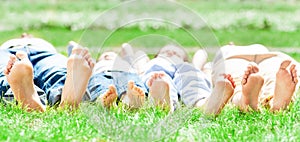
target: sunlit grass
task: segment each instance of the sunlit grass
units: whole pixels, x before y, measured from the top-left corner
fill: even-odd
[[[164,110],[157,108],[145,107],[140,110],[128,110],[124,105],[110,110],[105,109],[98,104],[83,104],[79,110],[73,111],[49,109],[47,112],[42,114],[34,112],[29,113],[24,111],[17,107],[9,106],[0,106],[0,129],[2,132],[0,136],[0,140],[16,141],[20,140],[25,141],[37,140],[38,141],[70,141],[74,140],[83,141],[99,141],[103,140],[120,141],[250,141],[298,141],[300,138],[299,134],[300,130],[300,107],[298,99],[288,110],[274,114],[264,108],[261,112],[242,113],[230,105],[226,106],[223,112],[216,118],[203,115],[200,111],[195,109],[181,108],[177,110],[174,114],[169,114]]]

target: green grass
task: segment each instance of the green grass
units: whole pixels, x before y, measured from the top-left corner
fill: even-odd
[[[299,1],[289,2],[279,0],[265,1],[258,0],[254,1],[248,0],[239,1],[233,0],[218,1],[214,0],[207,1],[183,0],[177,1],[181,4],[194,11],[208,23],[203,28],[194,28],[197,23],[193,22],[186,24],[184,20],[189,20],[189,16],[185,16],[182,12],[174,17],[178,19],[183,18],[182,25],[175,28],[167,22],[162,24],[157,27],[157,23],[138,23],[120,28],[116,25],[122,18],[126,19],[128,14],[123,14],[110,23],[101,23],[99,27],[91,22],[102,13],[121,4],[121,0],[89,0],[88,2],[80,0],[53,1],[51,2],[34,0],[28,1],[1,1],[0,5],[0,43],[12,38],[18,37],[24,32],[30,33],[37,37],[41,37],[52,43],[60,53],[66,54],[65,47],[69,40],[79,41],[90,48],[95,58],[99,55],[101,50],[111,50],[115,49],[125,42],[129,42],[136,47],[141,47],[151,54],[157,50],[155,47],[159,47],[171,42],[183,46],[192,54],[196,48],[217,48],[232,41],[239,45],[245,45],[259,43],[269,47],[273,50],[284,50],[299,62],[300,32],[299,11],[300,5]],[[106,110],[96,104],[83,104],[79,110],[75,111],[57,110],[50,107],[46,113],[26,112],[15,106],[6,106],[0,105],[0,141],[300,141],[300,102],[299,97],[288,110],[274,114],[265,109],[260,112],[241,113],[231,105],[227,105],[222,113],[217,118],[205,116],[198,110],[183,108],[177,110],[174,114],[170,115],[158,108],[150,108],[146,106],[140,110],[130,111],[123,106],[119,106],[111,110]],[[166,15],[175,13],[163,5],[155,10]],[[143,12],[145,7],[138,7],[131,11],[133,16]],[[114,19],[116,17],[110,17],[102,21]],[[114,30],[106,28],[112,25]],[[211,56],[215,55],[212,50]]]
[[[158,108],[153,108],[145,107],[138,111],[128,111],[124,105],[111,110],[104,110],[101,106],[93,104],[83,104],[79,110],[70,112],[63,110],[55,110],[51,109],[42,114],[33,112],[29,113],[22,110],[17,107],[7,106],[0,106],[0,126],[1,133],[0,137],[1,141],[33,141],[93,141],[299,141],[300,108],[299,99],[290,107],[288,111],[281,112],[274,114],[264,109],[260,113],[254,112],[246,113],[242,113],[230,105],[226,106],[224,111],[217,118],[205,116],[198,110],[183,108],[177,110],[174,114],[170,115]]]

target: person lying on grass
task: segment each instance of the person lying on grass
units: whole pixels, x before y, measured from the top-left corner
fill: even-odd
[[[1,91],[1,95],[8,100],[16,99],[17,101],[24,109],[31,110],[45,111],[46,106],[46,102],[48,102],[50,106],[57,104],[61,107],[67,106],[76,107],[79,105],[82,100],[87,101],[95,101],[99,96],[99,100],[106,106],[109,106],[111,101],[116,96],[110,96],[111,94],[119,92],[132,108],[141,105],[139,100],[144,99],[146,90],[143,83],[139,79],[138,75],[120,70],[121,71],[112,70],[113,64],[109,65],[115,55],[104,54],[100,57],[100,61],[96,65],[93,76],[92,73],[94,66],[93,60],[87,50],[83,48],[75,42],[70,42],[68,47],[72,47],[69,58],[59,54],[55,51],[53,51],[53,46],[45,40],[33,37],[28,35],[18,39],[13,39],[6,42],[1,47],[1,61],[0,63],[2,70],[0,78]],[[118,88],[117,89],[111,84],[116,84]],[[118,61],[121,66],[123,64]],[[139,101],[129,101],[131,100],[137,100]]]
[[[221,74],[218,81],[214,85],[213,91],[210,83],[202,72],[186,62],[188,59],[186,52],[181,48],[171,45],[167,45],[161,49],[154,59],[148,62],[143,66],[145,67],[142,71],[141,77],[146,86],[149,91],[149,99],[157,106],[170,109],[170,113],[180,106],[179,97],[185,105],[189,107],[194,107],[202,109],[205,113],[210,114],[219,114],[222,109],[229,99],[233,93],[233,90],[235,86],[230,75]],[[126,51],[130,53],[128,50],[132,50],[128,45]]]
[[[298,88],[298,78],[296,65],[298,66],[297,62],[289,56],[280,52],[270,52],[266,47],[257,44],[246,46],[237,46],[232,44],[221,47],[213,62],[212,81],[219,71],[225,72],[232,75],[236,86],[231,102],[243,111],[249,111],[250,108],[256,111],[261,107],[269,107],[271,111],[276,111],[287,108],[291,101],[295,100],[296,91]]]
[[[21,106],[23,108],[29,111],[34,110],[43,112],[46,108],[45,100],[41,99],[39,95],[43,94],[38,93],[37,90],[42,90],[46,95],[47,100],[50,106],[57,104],[61,107],[69,106],[73,107],[77,107],[81,101],[86,91],[89,79],[92,74],[94,63],[87,49],[83,48],[74,48],[70,57],[68,58],[51,50],[53,48],[42,47],[40,43],[41,41],[46,42],[41,39],[37,40],[28,36],[24,36],[20,39],[16,39],[15,42],[4,43],[0,50],[0,88],[1,98],[5,99],[6,98],[13,97]],[[12,93],[7,93],[11,89]]]

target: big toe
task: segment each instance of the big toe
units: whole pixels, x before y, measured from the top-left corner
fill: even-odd
[[[131,79],[129,82],[128,80],[128,89],[133,89],[134,85],[134,83]]]
[[[84,48],[77,46],[76,46],[72,49],[72,53],[70,54],[75,55],[73,54],[80,55],[81,54]]]
[[[133,53],[134,55],[133,50],[131,45],[127,43],[123,43],[122,46],[122,50],[123,54],[128,55],[133,55]]]
[[[80,53],[81,56],[84,57],[90,57],[88,50],[88,48],[84,47],[86,48],[80,48],[82,49]]]
[[[28,56],[26,52],[22,51],[18,51],[16,54],[16,57],[20,59],[20,60],[27,59],[28,59]]]
[[[292,60],[285,60],[281,63],[280,68],[281,69],[285,69],[290,65],[291,61]]]

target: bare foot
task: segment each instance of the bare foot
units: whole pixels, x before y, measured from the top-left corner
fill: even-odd
[[[132,62],[132,57],[133,59],[134,54],[133,50],[130,44],[126,43],[123,43],[122,46],[120,54],[121,59],[122,58],[130,63]]]
[[[150,59],[145,52],[141,51],[137,51],[134,56],[134,58],[132,64],[133,68],[136,69],[138,74],[143,74],[145,70],[144,69],[147,64],[150,60]]]
[[[133,81],[128,81],[128,87],[127,91],[125,95],[122,100],[124,103],[126,101],[123,101],[124,97],[127,97],[128,99],[128,105],[132,108],[139,108],[144,105],[145,99],[145,94],[143,90],[135,85]]]
[[[26,33],[22,33],[21,38],[32,38],[33,36],[33,35]]]
[[[114,85],[110,85],[108,90],[100,97],[99,97],[97,101],[101,101],[100,102],[104,107],[108,108],[112,106],[114,106],[118,96],[117,93],[116,89]]]
[[[160,106],[164,108],[169,108],[171,112],[172,111],[174,110],[173,107],[172,101],[170,99],[170,90],[169,85],[166,78],[166,74],[165,74],[161,72],[157,73],[154,73],[149,80],[147,84],[148,85],[150,89],[150,93],[149,93],[154,102],[155,106]]]
[[[287,68],[290,64],[291,62],[290,60],[286,60],[282,62],[278,71],[276,75],[276,83],[275,88],[274,97],[271,103],[271,110],[273,111],[277,111],[281,109],[285,109],[289,104],[291,101],[292,97],[295,92],[295,88],[297,83],[298,83],[297,75],[297,71],[294,64],[291,65],[289,70],[287,70]]]
[[[86,90],[89,79],[91,76],[94,65],[94,62],[89,54],[87,49],[83,48],[76,47],[72,49],[72,53],[70,57],[68,58],[67,67],[67,74],[65,83],[62,94],[61,100],[60,107],[65,107],[63,106],[69,105],[72,107],[77,107],[81,101],[84,94]]]
[[[212,114],[216,115],[220,113],[223,108],[227,103],[228,101],[232,96],[234,91],[235,85],[232,77],[228,74],[229,75],[224,74],[216,80],[216,83],[214,84],[214,88],[212,92],[211,96],[204,100],[200,100],[200,101],[196,103],[195,107],[202,109],[203,109],[204,113],[208,114]]]
[[[207,61],[208,56],[207,52],[203,49],[200,49],[194,54],[192,62],[194,66],[200,70],[203,70],[203,68]]]
[[[27,54],[24,52],[17,52],[16,55],[11,55],[9,61],[5,70],[4,71],[4,75],[5,73],[8,83],[9,83],[13,93],[16,100],[21,104],[22,108],[26,109],[29,111],[33,110],[37,110],[43,112],[44,112],[46,108],[45,107],[41,102],[35,88],[34,89],[33,74],[33,68],[31,63],[28,58]],[[20,59],[19,61],[17,60]]]
[[[246,70],[242,80],[242,92],[240,100],[236,100],[239,102],[233,102],[243,111],[248,111],[248,107],[250,106],[253,110],[258,110],[258,98],[262,87],[264,82],[264,80],[262,76],[258,74],[259,70],[256,64],[254,63],[252,63],[248,65],[247,70]]]
[[[69,41],[68,45],[67,46],[67,52],[68,56],[70,56],[72,52],[72,49],[76,47],[80,47],[82,46],[77,43],[73,41]]]

